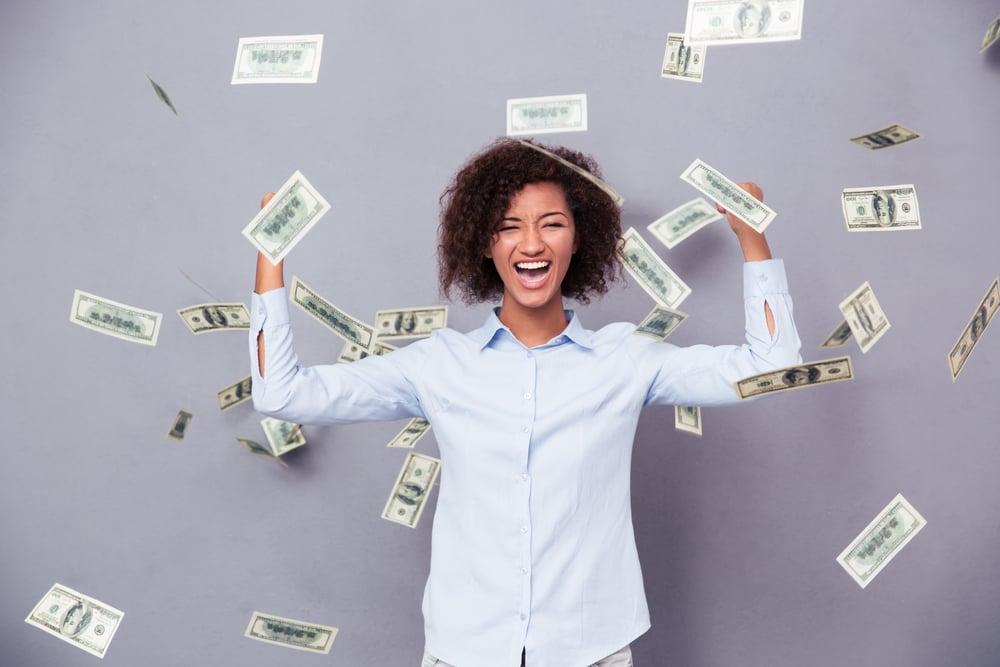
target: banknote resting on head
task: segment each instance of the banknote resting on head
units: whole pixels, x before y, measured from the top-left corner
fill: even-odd
[[[463,334],[450,328],[383,356],[371,355],[353,363],[300,367],[293,346],[281,265],[258,256],[250,340],[253,401],[258,411],[299,424],[327,424],[420,417],[432,423],[441,456],[441,482],[433,528],[430,570],[423,601],[426,655],[459,667],[583,667],[626,655],[630,643],[650,627],[631,519],[630,476],[633,441],[641,408],[653,404],[704,406],[736,403],[735,380],[801,362],[783,263],[772,258],[765,237],[731,214],[726,215],[742,249],[747,343],[739,345],[681,347],[634,334],[635,323],[616,323],[588,331],[564,298],[584,303],[607,292],[620,274],[614,250],[622,233],[618,206],[606,192],[552,158],[512,140],[501,138],[467,161],[444,193],[439,231],[439,277],[442,294],[458,293],[466,303],[500,302],[480,328]],[[599,176],[592,158],[562,147],[548,147],[559,156]],[[762,200],[762,190],[751,182],[740,187]]]

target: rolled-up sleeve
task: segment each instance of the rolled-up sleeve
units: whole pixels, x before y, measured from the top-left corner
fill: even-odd
[[[294,349],[286,289],[280,288],[260,294],[252,293],[249,344],[253,401],[255,409],[261,413],[297,423],[328,424],[375,420],[389,420],[423,415],[416,390],[409,379],[418,373],[425,349],[422,345],[414,344],[383,357],[373,356],[348,364],[332,364],[302,366]],[[264,371],[261,375],[258,359],[258,333],[263,333]]]

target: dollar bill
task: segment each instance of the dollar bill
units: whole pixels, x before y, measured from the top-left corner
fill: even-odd
[[[121,339],[152,346],[156,344],[162,320],[162,314],[133,307],[85,292],[76,289],[71,307],[70,321],[86,328]]]
[[[876,298],[870,285],[867,281],[839,304],[840,310],[846,319],[861,350],[865,353],[889,330],[890,324]]]
[[[423,436],[431,429],[431,425],[426,419],[420,418],[412,418],[406,425],[395,437],[388,442],[387,447],[402,448],[413,448],[418,440]]]
[[[674,209],[648,225],[647,229],[670,250],[678,244],[708,224],[724,217],[716,208],[699,197]]]
[[[734,383],[739,400],[743,400],[766,394],[795,389],[827,383],[854,379],[850,357],[842,357],[796,365],[771,371],[740,380]]]
[[[660,306],[655,306],[652,310],[639,324],[634,333],[651,337],[662,341],[672,333],[688,316],[684,313]]]
[[[176,116],[178,113],[174,105],[167,94],[161,86],[159,85],[147,75],[147,78],[150,82],[157,96]]]
[[[681,174],[681,179],[688,183],[707,196],[722,205],[726,210],[747,223],[757,232],[762,232],[777,215],[774,211],[730,180],[698,158]]]
[[[233,330],[248,330],[250,319],[249,311],[243,303],[205,303],[180,309],[176,312],[194,334],[216,331]]]
[[[844,321],[820,344],[819,349],[829,349],[843,346],[854,335],[848,322]]]
[[[667,41],[661,71],[661,77],[701,83],[703,76],[703,71],[705,60],[706,48],[703,44],[694,46],[684,43],[684,33],[668,33]]]
[[[592,183],[611,197],[620,208],[624,202],[624,198],[619,194],[608,184],[597,176],[573,163],[550,151],[542,147],[528,141],[521,139],[520,143],[553,159],[575,172]]]
[[[323,34],[315,35],[251,37],[239,38],[231,84],[274,83],[316,83],[321,62]]]
[[[420,518],[440,467],[440,460],[413,452],[409,452],[397,478],[382,514],[381,518],[415,528]]]
[[[187,428],[193,416],[192,412],[182,409],[180,409],[177,415],[170,430],[167,435],[171,438],[179,441],[184,439]]]
[[[448,306],[436,306],[434,307],[393,310],[381,310],[376,313],[376,335],[379,340],[412,338],[429,336],[434,330],[443,328],[447,325]]]
[[[283,185],[242,231],[243,235],[266,256],[272,264],[277,265],[330,209],[330,205],[307,180],[300,172],[296,171]]]
[[[245,633],[246,637],[256,640],[320,654],[328,654],[337,635],[338,628],[285,618],[254,611]]]
[[[851,138],[850,141],[873,150],[900,145],[920,138],[921,134],[897,124],[893,124],[885,128],[866,134]]]
[[[629,227],[625,232],[616,250],[616,256],[630,274],[657,303],[668,308],[675,309],[691,293],[691,289],[667,266],[633,227]]]
[[[228,386],[217,392],[217,400],[220,411],[224,411],[249,400],[252,398],[252,377],[248,376]]]
[[[310,314],[338,335],[350,343],[356,344],[367,351],[371,351],[375,338],[375,329],[368,325],[350,316],[321,297],[314,291],[308,287],[297,277],[293,277],[289,297],[291,301]]]
[[[995,19],[994,19],[988,27],[979,52],[982,53],[1000,39],[1000,15]]]
[[[865,588],[874,578],[926,524],[925,520],[901,494],[897,494],[894,498],[844,551],[837,557],[837,561],[861,588]]]
[[[980,304],[962,334],[949,354],[948,360],[953,383],[961,371],[975,346],[983,333],[1000,307],[1000,278],[994,280]]]
[[[373,350],[369,351],[357,344],[349,342],[345,343],[338,357],[338,362],[349,363],[359,360],[371,355],[377,356],[381,356],[397,349],[396,347],[376,340],[373,344]]]
[[[281,465],[287,468],[287,464],[272,452],[270,448],[254,441],[249,439],[238,437],[234,438],[246,449],[251,453],[268,457],[276,461]]]
[[[278,457],[296,448],[306,444],[300,425],[266,416],[261,422],[262,427],[270,449],[274,456]]]
[[[847,188],[842,191],[842,206],[848,231],[852,232],[863,231],[885,231],[915,229],[921,229],[921,225],[917,198],[914,185],[895,185],[869,188]]]
[[[689,0],[685,32],[687,42],[691,44],[728,44],[799,40],[801,35],[803,0]]]
[[[95,656],[103,658],[124,616],[124,612],[56,582],[45,595],[24,621]]]
[[[703,435],[702,428],[701,411],[700,407],[680,406],[675,406],[675,429],[692,433],[699,436]]]
[[[507,99],[507,136],[531,135],[560,132],[587,131],[587,98],[585,94],[512,99]]]

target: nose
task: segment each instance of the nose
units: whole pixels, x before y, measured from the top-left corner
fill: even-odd
[[[541,253],[544,248],[540,229],[534,225],[530,225],[524,230],[519,247],[520,251],[527,255],[533,255]]]

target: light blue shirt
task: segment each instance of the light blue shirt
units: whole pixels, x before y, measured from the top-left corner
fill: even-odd
[[[285,288],[252,297],[250,346],[254,406],[261,412],[298,423],[325,424],[424,417],[432,424],[442,460],[439,496],[433,525],[431,564],[423,602],[427,651],[445,662],[462,667],[511,667],[519,664],[523,646],[530,667],[576,667],[588,665],[624,647],[650,627],[631,518],[630,475],[633,440],[641,408],[649,404],[718,405],[737,401],[733,381],[775,368],[800,363],[798,339],[781,260],[744,264],[747,345],[680,347],[633,333],[636,325],[618,322],[590,332],[570,310],[566,330],[545,344],[526,349],[492,313],[482,327],[466,334],[447,329],[384,356],[370,356],[354,363],[301,367],[293,350]],[[256,335],[264,331],[266,380],[258,374]],[[764,303],[770,304],[776,325],[774,337],[768,334]]]

